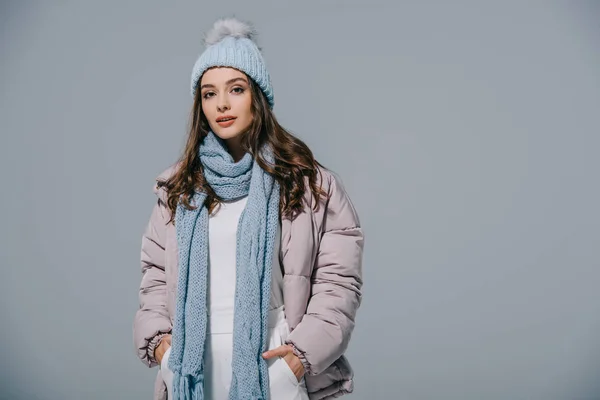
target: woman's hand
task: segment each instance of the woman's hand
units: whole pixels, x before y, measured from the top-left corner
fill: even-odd
[[[272,358],[276,356],[280,356],[286,361],[290,368],[294,373],[299,382],[305,373],[304,367],[302,363],[298,357],[294,354],[291,345],[283,345],[273,349],[267,351],[263,353],[263,358],[268,359]]]
[[[164,336],[163,336],[160,341],[158,346],[155,348],[154,355],[155,358],[158,362],[160,364],[165,353],[171,345],[171,335],[169,334]]]

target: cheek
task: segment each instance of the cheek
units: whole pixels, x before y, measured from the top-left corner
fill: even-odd
[[[231,102],[233,112],[237,115],[241,122],[242,120],[246,123],[249,123],[252,119],[251,99],[250,96],[235,96],[237,97],[232,97]]]
[[[247,96],[242,103],[242,107],[245,117],[249,122],[253,119],[252,110],[252,106],[251,97]]]
[[[206,119],[207,119],[210,129],[214,132],[220,128],[214,121],[216,118],[216,113],[215,111],[211,111],[210,107],[202,107],[202,110]]]
[[[212,115],[209,107],[206,107],[204,102],[203,100],[202,107],[202,111],[209,121],[211,120],[211,117]]]

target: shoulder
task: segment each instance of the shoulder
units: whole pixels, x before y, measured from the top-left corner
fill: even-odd
[[[160,185],[166,181],[174,175],[178,169],[180,162],[176,162],[178,163],[173,164],[167,168],[162,171],[155,179],[153,185],[153,191],[165,204],[166,202],[167,193],[165,188]]]
[[[320,166],[319,171],[317,185],[320,184],[322,189],[326,195],[320,202],[324,207],[324,216],[327,221],[336,220],[335,223],[329,223],[329,225],[339,225],[344,228],[351,228],[360,227],[360,220],[355,207],[345,187],[341,177],[335,172],[324,167]]]
[[[341,177],[335,172],[322,166],[318,166],[317,182],[317,186],[320,186],[327,195],[326,202],[328,202],[333,198],[340,197],[338,196],[346,197],[348,196],[344,185]]]

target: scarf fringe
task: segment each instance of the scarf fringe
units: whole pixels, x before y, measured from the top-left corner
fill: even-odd
[[[182,375],[179,373],[175,373],[173,379],[173,394],[174,400],[204,400],[204,380],[202,374],[196,377],[189,375]]]

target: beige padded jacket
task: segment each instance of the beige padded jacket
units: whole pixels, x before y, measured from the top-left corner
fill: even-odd
[[[356,313],[361,304],[363,233],[356,210],[338,178],[329,170],[320,167],[321,178],[318,182],[328,195],[321,200],[318,210],[313,210],[314,199],[309,192],[305,195],[304,211],[293,219],[283,218],[281,222],[281,264],[284,271],[284,305],[286,317],[291,330],[287,343],[293,346],[295,354],[301,359],[306,371],[305,379],[311,400],[339,397],[353,391],[353,371],[344,353],[347,348],[354,326]],[[175,226],[165,224],[170,218],[170,212],[166,205],[166,191],[155,183],[154,192],[158,198],[142,238],[141,253],[141,283],[139,291],[139,309],[134,316],[133,337],[138,357],[150,368],[159,365],[152,355],[157,343],[163,335],[171,332],[175,313],[178,259]],[[166,387],[159,372],[155,381],[154,400],[167,399]],[[159,175],[157,181],[166,180],[175,170],[175,164]]]

